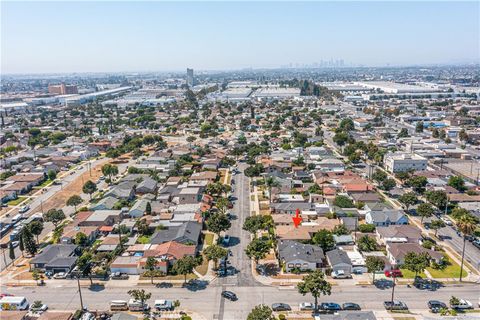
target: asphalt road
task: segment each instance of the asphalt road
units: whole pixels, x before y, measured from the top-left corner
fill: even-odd
[[[222,319],[226,320],[241,319],[246,319],[249,312],[254,306],[263,303],[269,305],[276,302],[288,303],[295,309],[300,302],[313,302],[311,295],[303,296],[294,289],[280,289],[276,287],[260,286],[238,286],[232,288],[240,300],[234,302],[222,300],[220,293],[224,287],[218,286],[207,286],[204,290],[192,291],[185,288],[158,288],[146,285],[145,290],[152,293],[152,298],[148,301],[151,305],[155,299],[178,299],[181,303],[181,309],[192,310],[201,314],[207,319]],[[67,310],[74,310],[80,308],[79,296],[75,281],[71,279],[71,286],[55,285],[55,281],[51,282],[45,287],[31,287],[1,288],[3,292],[27,297],[30,303],[36,300],[40,300],[52,309]],[[405,302],[413,312],[427,310],[426,304],[429,299],[436,299],[447,303],[452,295],[469,300],[477,306],[479,295],[478,287],[474,285],[466,285],[458,286],[454,285],[438,289],[435,293],[422,291],[417,289],[404,286],[396,286],[394,298]],[[383,301],[390,299],[391,289],[380,290],[372,286],[342,286],[333,286],[331,296],[325,297],[320,297],[319,302],[357,302],[366,310],[384,310]],[[130,288],[126,287],[110,287],[103,290],[91,290],[87,288],[82,288],[82,293],[84,305],[91,310],[108,310],[110,300],[129,300],[127,292]],[[223,314],[218,313],[223,303]]]

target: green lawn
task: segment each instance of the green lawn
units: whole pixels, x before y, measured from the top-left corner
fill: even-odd
[[[213,244],[214,234],[210,233],[205,233],[204,239],[204,243],[208,245],[212,245]]]
[[[9,201],[8,204],[10,206],[15,206],[17,205],[26,199],[28,198],[26,197],[21,196],[16,199]]]
[[[445,269],[441,270],[437,270],[430,267],[427,268],[428,272],[430,273],[433,278],[459,278],[460,274],[460,266],[455,262],[450,259],[449,260],[450,263]],[[468,275],[464,268],[463,275],[464,276]]]
[[[142,244],[148,244],[150,243],[151,237],[149,236],[141,236],[137,239],[137,243]]]
[[[52,183],[53,181],[49,179],[46,180],[42,183],[39,185],[34,187],[34,189],[41,189]]]
[[[406,279],[414,279],[415,275],[415,273],[406,269],[400,269],[403,275],[403,278]],[[420,273],[417,275],[423,278],[426,278],[426,276],[424,272]]]

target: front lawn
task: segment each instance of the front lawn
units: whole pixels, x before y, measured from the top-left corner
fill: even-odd
[[[433,278],[459,278],[460,274],[460,266],[455,262],[450,259],[449,260],[449,265],[444,269],[443,270],[439,269],[434,269],[431,267],[426,268]],[[467,274],[466,270],[464,268],[463,272],[463,276],[466,276]]]
[[[403,279],[401,278],[408,279],[414,279],[415,277],[415,273],[409,270],[405,269],[400,269],[403,275],[403,277],[397,279]],[[423,278],[427,278],[427,277],[424,272],[422,272],[417,275]]]
[[[205,258],[207,257],[203,256],[202,264],[196,267],[195,268],[196,271],[203,276],[207,273],[208,269],[209,261]]]
[[[16,198],[18,199],[10,200],[8,203],[9,206],[15,206],[19,204],[25,200],[27,199],[27,197],[19,196],[21,197]]]
[[[39,185],[34,187],[34,189],[41,189],[47,186],[53,182],[53,180],[48,179],[46,180]]]

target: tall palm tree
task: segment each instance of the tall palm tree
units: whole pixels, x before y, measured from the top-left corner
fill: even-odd
[[[466,240],[466,236],[472,234],[474,231],[476,227],[476,223],[475,219],[472,215],[468,214],[463,214],[457,221],[457,225],[459,230],[462,232],[463,236],[463,247],[462,252],[461,265],[459,281],[461,282],[463,273],[464,257]]]
[[[280,183],[273,177],[270,176],[265,179],[265,184],[268,190],[269,194],[269,199],[270,203],[272,199],[272,195],[271,191],[273,187],[279,187],[280,185]]]

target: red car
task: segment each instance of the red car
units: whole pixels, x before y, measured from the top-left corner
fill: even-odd
[[[385,271],[385,276],[388,277],[403,277],[403,275],[401,271],[402,270],[389,270]]]

